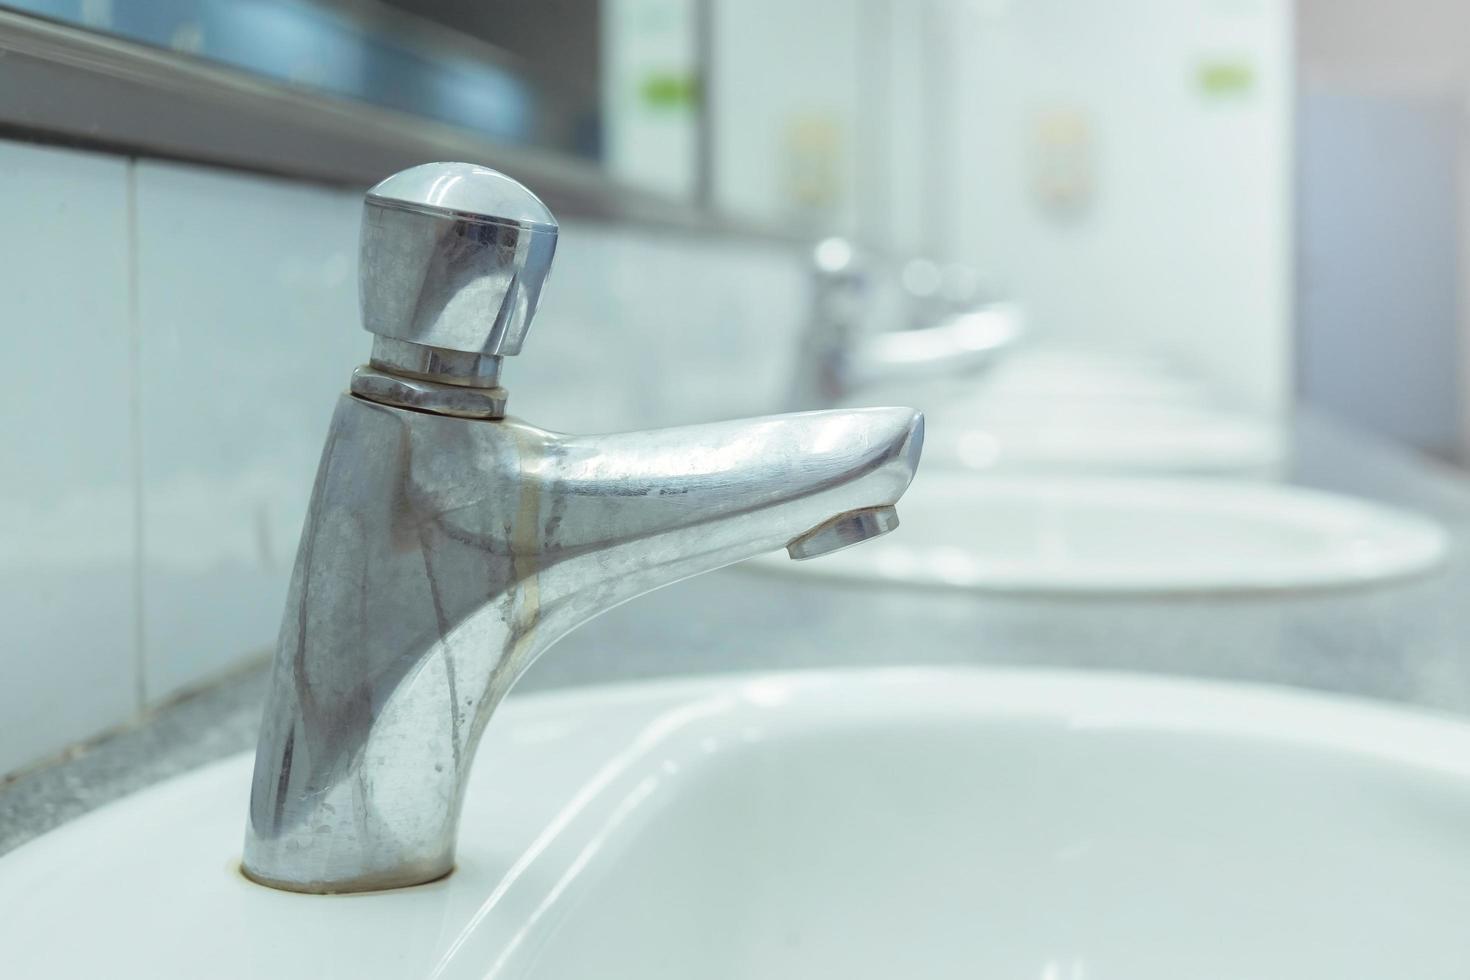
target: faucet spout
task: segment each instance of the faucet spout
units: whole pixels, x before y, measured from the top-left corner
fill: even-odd
[[[461,798],[480,734],[501,698],[530,663],[560,636],[622,601],[682,579],[784,546],[805,558],[892,528],[888,516],[912,479],[922,446],[922,415],[908,408],[815,412],[605,436],[566,436],[510,419],[469,419],[385,405],[347,394],[338,405],[317,479],[288,598],[257,758],[243,867],[250,878],[296,891],[339,892],[406,886],[438,878],[452,870]]]
[[[912,296],[922,312],[909,329],[874,328],[872,311],[883,306],[870,295],[875,279],[872,260],[846,241],[833,238],[819,243],[813,253],[813,303],[803,335],[790,401],[794,409],[846,404],[856,392],[888,383],[961,377],[988,369],[1019,343],[1026,333],[1024,317],[1016,304],[980,300],[979,295],[970,295],[959,308],[951,309],[927,296]],[[910,263],[931,267],[932,263]]]

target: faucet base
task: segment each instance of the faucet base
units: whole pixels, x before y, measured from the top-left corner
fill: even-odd
[[[392,876],[380,876],[349,880],[315,881],[303,881],[275,878],[254,873],[242,862],[239,867],[240,874],[251,883],[274,889],[302,894],[330,895],[361,894],[396,890],[430,884],[446,879],[455,871],[455,865],[451,864],[448,869],[429,874],[421,872],[410,875],[396,874]]]

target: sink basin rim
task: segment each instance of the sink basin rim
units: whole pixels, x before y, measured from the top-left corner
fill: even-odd
[[[514,696],[498,719],[508,740],[542,738],[550,728],[599,712],[628,710],[641,718],[640,731],[682,716],[694,727],[669,724],[647,741],[619,793],[677,759],[686,763],[719,756],[703,745],[712,737],[734,746],[753,725],[767,738],[825,727],[836,731],[884,717],[929,723],[936,718],[1045,720],[1079,732],[1205,733],[1337,751],[1470,781],[1470,725],[1461,719],[1352,697],[1253,684],[1098,671],[981,667],[897,667],[669,679]],[[459,976],[453,968],[462,943],[478,941],[491,905],[480,888],[496,879],[459,872],[439,883],[399,892],[333,898],[276,892],[244,882],[222,861],[208,864],[204,901],[220,903],[217,916],[240,915],[252,935],[303,949],[303,975],[313,975],[322,961],[307,955],[320,940],[326,911],[339,912],[349,930],[419,918],[430,932],[461,921],[458,944],[432,944],[434,976]],[[99,839],[122,815],[132,817],[137,845],[157,829],[135,825],[157,804],[229,811],[219,826],[237,827],[239,801],[202,796],[224,784],[248,781],[248,753],[184,775],[102,808],[0,858],[0,907],[24,911],[26,873],[59,886],[45,901],[66,903],[69,914],[93,914],[96,866],[84,859],[115,841]],[[501,903],[498,914],[529,914],[553,901],[587,847],[575,838],[566,847],[534,835],[514,845],[530,858],[526,901]],[[0,934],[12,964],[39,945],[41,957],[56,953],[55,936],[36,935],[36,917],[3,916]],[[158,976],[154,961],[139,962],[133,975],[124,957],[111,976]],[[148,903],[133,902],[110,910],[120,918],[146,919]],[[163,864],[159,880],[199,874],[200,868]],[[212,936],[180,933],[173,942],[209,946]],[[208,853],[238,853],[238,835]],[[573,820],[561,828],[573,838],[586,833]],[[492,936],[495,943],[513,942],[519,931]],[[626,746],[607,744],[599,750],[614,755]],[[146,946],[150,935],[144,929],[136,938]],[[75,931],[75,917],[63,926]]]
[[[1292,595],[1377,587],[1433,573],[1443,565],[1449,554],[1448,532],[1434,519],[1379,503],[1305,487],[1245,480],[1209,480],[1164,476],[969,474],[941,471],[919,476],[904,502],[903,523],[894,534],[854,551],[798,565],[772,553],[738,565],[743,570],[868,587],[931,589],[988,594],[1099,597]],[[912,537],[916,524],[968,494],[962,505],[982,508],[989,502],[1036,498],[1042,507],[1136,507],[1141,525],[1150,505],[1196,511],[1204,521],[1267,518],[1306,532],[1336,524],[1356,527],[1357,545],[1344,534],[1336,543],[1321,529],[1326,553],[1271,567],[1268,555],[1238,565],[1134,564],[1121,560],[1108,564],[1090,556],[1069,560],[1040,552],[998,558],[980,545],[946,545],[942,563],[935,548]]]

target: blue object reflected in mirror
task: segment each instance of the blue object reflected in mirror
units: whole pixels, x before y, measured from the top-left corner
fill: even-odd
[[[359,101],[460,127],[503,144],[555,150],[585,158],[600,159],[600,109],[595,85],[589,91],[557,90],[535,72],[531,63],[471,33],[384,3],[330,3],[319,0],[149,0],[145,3],[110,0],[15,0],[8,4],[18,10],[215,63],[319,93]],[[494,24],[493,4],[485,4],[477,17],[480,24]],[[588,4],[595,32],[596,6]]]

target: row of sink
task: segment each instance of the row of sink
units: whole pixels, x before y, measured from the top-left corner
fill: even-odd
[[[664,491],[601,475],[613,451],[505,419],[499,356],[419,360],[452,352],[370,315],[428,309],[363,292],[375,355],[339,408],[286,621],[252,794],[252,755],[242,753],[97,810],[0,858],[0,977],[682,980],[925,978],[1284,980],[1463,980],[1470,972],[1470,724],[1417,711],[1263,686],[1070,671],[906,667],[660,680],[513,697],[489,715],[529,659],[538,622],[569,627],[604,606],[702,569],[707,554],[735,555],[749,535],[646,555],[656,535],[706,536],[694,484]],[[1379,583],[1432,570],[1446,555],[1446,532],[1419,516],[1282,483],[1287,442],[1276,425],[1224,410],[1210,389],[1158,358],[1040,347],[1014,352],[982,378],[892,399],[929,409],[929,444],[896,532],[855,550],[840,544],[893,529],[894,473],[910,474],[921,425],[913,413],[862,413],[832,441],[807,418],[753,421],[814,455],[848,453],[882,485],[787,547],[822,561],[754,558],[743,572],[898,588],[1049,594],[1275,593]],[[550,260],[556,223],[529,191],[484,168],[439,164],[391,178],[370,195],[363,253],[383,265],[372,289],[496,287],[513,301],[503,353],[515,355]],[[660,468],[726,476],[721,454],[761,456],[747,425],[700,429],[712,446],[653,442]],[[474,440],[505,446],[517,493],[476,484]],[[488,262],[476,275],[399,275],[420,250],[425,261]],[[432,816],[449,859],[430,863],[415,832]],[[541,519],[542,476],[568,458],[571,475],[550,480],[560,502]],[[854,435],[881,421],[895,447],[887,459]],[[487,602],[480,572],[504,566],[511,585]],[[575,572],[596,586],[585,615],[571,607]],[[753,505],[738,499],[719,516],[743,535]],[[364,878],[364,854],[414,878]],[[672,529],[635,521],[673,501]],[[357,525],[370,512],[387,531],[369,540]],[[614,514],[621,547],[598,549]],[[555,536],[563,521],[591,542]],[[350,589],[327,573],[342,560]],[[494,520],[474,521],[487,494]],[[417,511],[398,497],[433,498]]]
[[[898,668],[658,681],[512,698],[489,725],[464,806],[458,864],[448,878],[412,888],[334,898],[265,889],[239,874],[239,835],[252,758],[236,756],[85,816],[0,860],[0,971],[12,976],[404,978],[596,978],[600,980],[967,977],[1085,980],[1089,978],[1464,978],[1470,971],[1462,925],[1470,909],[1470,725],[1364,702],[1246,685],[1064,671]],[[1259,478],[1280,463],[1266,429],[1246,440],[1230,478],[1190,476],[1199,444],[1171,434],[1186,453],[1161,476],[1124,475],[1052,460],[1043,469],[944,458],[946,415],[934,412],[932,460],[906,497],[902,531],[815,562],[756,558],[746,571],[904,587],[1047,593],[1287,590],[1371,582],[1432,568],[1445,551],[1444,533],[1419,517]],[[1170,420],[1205,412],[1173,381],[1130,392],[1095,363],[1080,385],[1076,358],[1058,391],[1037,390],[1062,427],[1084,391],[1104,402],[1157,396]],[[1132,470],[1165,452],[1146,430],[1113,469]],[[973,418],[982,423],[999,397],[982,387]]]
[[[1275,479],[1287,467],[1286,439],[1277,423],[1223,408],[1209,387],[1159,358],[1053,347],[1013,353],[987,377],[925,393],[890,391],[896,400],[921,400],[928,418],[924,463],[903,502],[903,533],[815,562],[788,562],[783,555],[757,558],[744,567],[761,572],[851,582],[1030,594],[1255,593],[1358,586],[1404,578],[1434,569],[1448,548],[1443,528],[1426,518],[1372,503],[1286,484]]]

